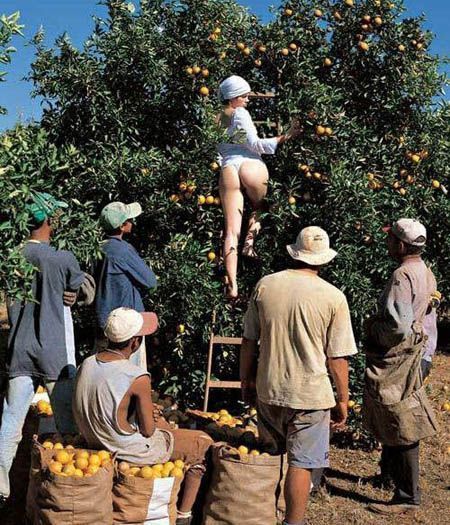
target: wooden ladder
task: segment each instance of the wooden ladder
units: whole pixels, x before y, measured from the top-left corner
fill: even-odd
[[[213,309],[210,337],[208,348],[208,354],[207,369],[205,387],[205,393],[203,409],[206,413],[208,408],[209,394],[211,388],[234,389],[241,388],[241,381],[221,380],[211,380],[211,373],[214,350],[214,346],[223,344],[240,346],[242,343],[242,338],[236,337],[227,337],[214,334],[214,329],[216,318],[216,311]]]

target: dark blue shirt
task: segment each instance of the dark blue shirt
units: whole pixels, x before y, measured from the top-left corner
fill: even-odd
[[[69,368],[75,369],[75,358],[73,344],[73,326],[69,308],[63,305],[63,291],[68,290],[78,290],[85,278],[74,255],[68,251],[58,251],[47,243],[31,240],[26,242],[23,249],[23,256],[38,269],[33,277],[32,290],[34,301],[11,302],[8,306],[10,329],[8,348],[9,377],[26,376],[43,378],[49,381],[53,381],[70,372]]]
[[[99,262],[96,273],[97,288],[96,305],[97,323],[99,327],[103,328],[110,312],[119,307],[128,307],[140,312],[145,311],[142,299],[142,293],[148,289],[155,288],[157,284],[155,275],[151,269],[138,254],[134,247],[119,237],[110,237],[103,245],[104,258]]]

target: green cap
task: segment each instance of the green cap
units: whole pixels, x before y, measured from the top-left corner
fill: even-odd
[[[27,204],[26,208],[35,222],[39,223],[52,216],[60,209],[68,207],[67,203],[58,200],[50,194],[42,192],[34,192],[32,195],[32,203]]]
[[[112,202],[104,207],[101,213],[100,219],[104,227],[110,230],[118,228],[128,220],[139,216],[142,212],[141,204],[137,203],[125,204],[121,202]]]

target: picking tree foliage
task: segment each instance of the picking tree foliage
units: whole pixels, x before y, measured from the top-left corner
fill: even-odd
[[[389,259],[382,227],[402,216],[417,217],[427,226],[429,237],[425,258],[431,263],[445,301],[450,289],[443,277],[450,264],[448,177],[450,120],[449,104],[439,99],[446,78],[439,71],[440,59],[428,51],[433,36],[422,28],[422,18],[408,18],[401,0],[296,0],[282,3],[266,25],[233,0],[142,1],[140,6],[109,0],[104,19],[95,18],[93,33],[79,50],[63,34],[50,49],[44,45],[44,33],[35,35],[36,56],[30,75],[36,94],[44,99],[42,121],[8,130],[0,139],[1,197],[4,202],[0,235],[5,255],[0,264],[1,287],[16,297],[25,292],[30,270],[25,268],[14,248],[25,238],[27,221],[23,206],[32,190],[50,191],[71,204],[55,241],[74,252],[87,270],[98,254],[102,232],[96,220],[102,207],[110,201],[141,202],[144,212],[137,221],[131,241],[150,263],[158,277],[158,289],[146,296],[146,305],[159,314],[161,327],[151,342],[149,355],[160,389],[181,396],[189,404],[198,404],[203,392],[207,342],[212,311],[217,309],[216,333],[240,336],[245,303],[234,305],[225,302],[221,248],[223,216],[218,195],[218,168],[215,145],[224,138],[213,120],[221,106],[216,93],[220,82],[230,74],[242,75],[257,93],[274,93],[274,97],[252,99],[248,108],[262,136],[272,136],[297,118],[303,131],[298,138],[282,145],[274,157],[266,159],[270,172],[268,207],[256,248],[262,259],[258,266],[241,260],[238,275],[240,292],[246,297],[261,276],[283,269],[289,262],[286,247],[304,226],[315,224],[326,229],[339,255],[322,274],[348,296],[358,341],[363,319],[374,311],[376,300],[395,263]],[[222,378],[236,377],[237,355],[225,346],[217,353],[214,372]],[[363,358],[361,354],[352,360],[351,390],[353,399],[360,401]],[[92,314],[79,311],[78,330],[81,338],[90,332]]]

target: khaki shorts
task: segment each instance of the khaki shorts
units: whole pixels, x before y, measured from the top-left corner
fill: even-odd
[[[205,432],[186,429],[173,429],[171,432],[174,438],[173,452],[172,453],[171,460],[181,459],[182,460],[191,467],[197,467],[204,466],[206,454],[213,443],[213,441]]]
[[[265,404],[259,401],[257,406],[258,414],[258,428],[260,439],[269,452],[281,454],[287,452],[289,465],[297,468],[310,469],[324,468],[329,466],[330,410],[302,410]]]

